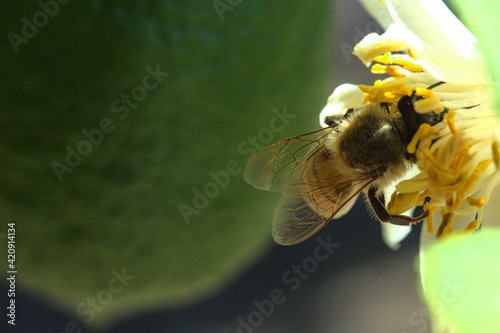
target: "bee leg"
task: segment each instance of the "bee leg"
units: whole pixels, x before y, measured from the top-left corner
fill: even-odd
[[[370,187],[368,192],[368,196],[369,202],[374,211],[378,218],[381,222],[389,222],[391,218],[391,216],[386,209],[385,206],[376,195],[376,193],[377,189],[374,187]],[[385,201],[382,194],[382,200]]]
[[[342,119],[343,116],[341,115],[334,115],[332,116],[326,116],[324,120],[324,122],[327,126],[332,127],[334,127],[338,125]]]
[[[429,211],[425,211],[424,213],[419,216],[415,217],[412,217],[404,215],[391,215],[391,220],[387,222],[392,224],[406,226],[419,223],[423,220],[429,215]]]
[[[368,197],[370,204],[378,218],[381,222],[385,222],[397,225],[406,226],[413,224],[419,223],[428,216],[429,212],[427,211],[421,215],[417,217],[412,217],[404,215],[391,215],[385,207],[385,200],[383,194],[381,194],[379,199],[376,194],[377,189],[371,186],[368,192]]]

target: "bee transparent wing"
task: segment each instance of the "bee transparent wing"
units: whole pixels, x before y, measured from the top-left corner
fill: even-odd
[[[342,182],[331,183],[329,187],[317,186],[319,187],[310,187],[311,192],[302,192],[298,190],[301,184],[300,180],[295,188],[297,191],[283,193],[274,211],[272,236],[276,243],[283,245],[294,245],[302,242],[311,237],[319,231],[331,220],[336,217],[339,217],[349,211],[361,191],[377,178],[371,176],[368,176]]]
[[[335,128],[328,127],[307,134],[286,139],[266,148],[251,159],[244,171],[244,180],[258,189],[272,191],[280,191],[294,173],[296,173],[306,161],[324,146],[328,136]]]
[[[303,198],[299,197],[290,197],[282,196],[278,202],[274,214],[273,221],[272,236],[276,243],[283,245],[293,245],[304,241],[312,236],[324,227],[330,220],[325,214],[319,214],[313,210]]]
[[[291,245],[299,243],[311,237],[328,223],[333,217],[339,217],[348,211],[361,191],[377,178],[372,175],[355,173],[344,169],[337,159],[335,153],[328,148],[327,142],[334,139],[330,134],[334,131],[335,127],[327,127],[307,134],[287,139],[268,147],[251,159],[244,172],[244,179],[258,189],[282,192],[282,196],[276,207],[273,220],[273,237],[278,244],[285,245]]]

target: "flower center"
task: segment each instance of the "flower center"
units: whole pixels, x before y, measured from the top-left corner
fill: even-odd
[[[434,233],[432,214],[440,209],[441,221],[436,232],[436,237],[440,238],[454,233],[452,226],[456,216],[476,213],[478,217],[470,222],[460,233],[470,233],[480,226],[482,215],[478,213],[486,203],[485,199],[471,197],[478,186],[478,180],[491,163],[492,159],[483,159],[478,162],[475,158],[477,151],[471,151],[471,139],[467,138],[464,131],[458,130],[455,121],[455,111],[450,109],[444,117],[443,125],[421,124],[407,147],[408,153],[415,155],[417,166],[422,172],[414,178],[399,182],[387,206],[389,213],[399,215],[413,207],[422,205],[429,215],[426,219],[428,233]],[[441,102],[441,98],[430,89],[422,88],[413,89],[406,85],[410,80],[404,78],[422,72],[423,68],[408,47],[407,54],[378,53],[372,60],[376,62],[371,68],[371,73],[390,75],[387,79],[375,81],[373,86],[359,85],[360,90],[364,92],[363,103],[389,103],[391,115],[397,118],[401,117],[396,101],[405,96],[417,95],[423,97],[414,102],[414,110],[418,113],[434,112],[438,114],[445,110]],[[500,168],[500,151],[498,142],[492,141],[492,154],[495,165]],[[468,207],[462,207],[462,202],[467,202]]]

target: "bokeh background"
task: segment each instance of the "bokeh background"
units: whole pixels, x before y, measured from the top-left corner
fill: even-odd
[[[318,114],[335,87],[345,82],[371,84],[375,79],[351,53],[355,44],[367,33],[382,31],[355,0],[339,0],[323,3],[244,1],[95,1],[59,4],[58,12],[15,52],[8,33],[22,34],[23,17],[31,18],[41,5],[24,1],[1,5],[2,43],[0,69],[5,82],[0,93],[4,102],[0,127],[2,164],[1,191],[2,272],[5,276],[5,235],[7,222],[16,221],[17,252],[16,327],[8,325],[2,312],[0,332],[430,332],[428,315],[418,298],[415,266],[419,228],[415,227],[398,251],[392,251],[382,242],[379,224],[367,215],[363,202],[358,202],[350,214],[324,228],[317,237],[340,244],[328,258],[292,283],[282,277],[312,256],[319,243],[316,238],[291,248],[274,245],[270,236],[272,211],[278,195],[259,191],[244,183],[238,170],[228,183],[186,220],[178,208],[182,203],[192,207],[194,194],[213,181],[211,174],[225,170],[230,162],[241,168],[249,157],[239,147],[250,148],[249,135],[259,138],[259,145],[267,144],[257,136],[279,109],[295,116],[270,142],[318,129]],[[82,139],[81,129],[94,129],[105,116],[116,126],[71,173],[65,173],[63,182],[59,182],[50,164],[55,160],[64,163],[67,144],[75,148]],[[113,269],[123,268],[135,278],[88,324],[75,308],[107,286]],[[125,117],[125,111],[114,112],[113,101],[142,83],[148,67],[157,68],[169,73]],[[282,304],[276,304],[270,315],[252,315],[277,289],[283,291]],[[1,309],[8,305],[6,278],[1,279]]]

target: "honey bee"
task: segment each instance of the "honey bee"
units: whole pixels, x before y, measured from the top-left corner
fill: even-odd
[[[319,231],[331,220],[343,216],[350,210],[360,193],[364,193],[373,212],[381,222],[386,222],[398,225],[410,225],[421,221],[428,216],[428,211],[417,217],[402,215],[391,215],[386,209],[383,189],[392,182],[402,177],[412,164],[416,162],[414,155],[407,152],[408,145],[421,124],[426,123],[432,126],[442,121],[447,109],[438,114],[431,112],[423,114],[415,112],[414,102],[425,97],[416,95],[414,91],[411,96],[403,96],[393,104],[386,102],[378,104],[368,104],[359,108],[350,108],[342,115],[327,116],[324,121],[328,127],[306,134],[286,139],[266,148],[253,157],[244,170],[244,179],[256,188],[271,191],[281,191],[282,195],[274,211],[272,235],[276,243],[283,245],[293,245],[305,241]],[[398,107],[400,118],[390,114],[389,107]],[[439,82],[426,89],[431,89],[445,82]]]

